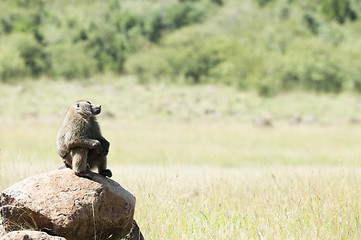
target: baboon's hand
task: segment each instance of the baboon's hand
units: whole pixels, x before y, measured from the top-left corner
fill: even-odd
[[[92,146],[95,150],[98,154],[99,153],[102,152],[102,148],[101,144],[98,140],[94,140],[94,144],[93,142]]]
[[[107,156],[108,155],[108,151],[107,150],[103,148],[100,154],[102,155],[100,156]]]
[[[106,142],[102,144],[102,153],[101,151],[102,156],[107,156],[109,152],[109,146],[110,146],[109,142]]]

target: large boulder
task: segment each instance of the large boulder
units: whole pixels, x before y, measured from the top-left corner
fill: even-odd
[[[133,220],[133,223],[132,228],[130,232],[130,233],[127,234],[126,237],[125,237],[119,240],[144,240],[144,238],[135,220]]]
[[[95,173],[92,180],[76,176],[72,170],[68,169],[63,169],[30,177],[9,187],[2,192],[0,196],[0,211],[3,221],[3,225],[8,232],[24,229],[32,229],[44,231],[53,235],[62,236],[68,240],[107,239],[117,239],[123,237],[129,233],[132,227],[133,217],[135,205],[135,197],[113,180],[109,179]]]
[[[0,239],[4,234],[5,236],[6,232],[4,228],[1,224],[0,222]]]
[[[46,233],[37,231],[15,231],[7,234],[0,238],[0,240],[66,240],[66,239],[62,237],[52,236]]]

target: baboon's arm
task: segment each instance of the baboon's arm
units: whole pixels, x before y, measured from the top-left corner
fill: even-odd
[[[77,138],[79,139],[74,139],[69,142],[68,144],[68,148],[70,149],[78,147],[90,149],[96,149],[100,151],[101,149],[101,143],[97,140],[93,139],[81,138]]]

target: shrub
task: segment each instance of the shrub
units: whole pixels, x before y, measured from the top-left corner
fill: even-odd
[[[97,69],[96,61],[87,54],[83,43],[72,44],[70,43],[63,43],[49,49],[49,53],[52,65],[51,66],[51,75],[56,78],[63,77],[68,79],[79,78],[85,78],[90,76],[95,73],[96,73]]]
[[[3,52],[2,54],[5,59],[5,56],[9,57],[9,63],[5,63],[5,61],[2,64],[2,71],[5,75],[2,77],[8,79],[13,78],[17,78],[20,76],[37,76],[42,73],[46,71],[49,67],[47,56],[43,47],[36,40],[32,34],[26,33],[16,33],[18,34],[13,34],[2,37]],[[19,73],[13,73],[16,65],[19,69]],[[11,55],[11,51],[13,51],[13,56],[8,56]]]
[[[171,72],[173,68],[170,66],[170,62],[166,60],[165,54],[159,49],[154,49],[143,53],[139,53],[131,56],[125,65],[125,69],[127,73],[129,73],[137,75],[140,82],[143,83],[147,83],[153,81],[154,79],[158,81],[166,76],[172,76]]]
[[[284,58],[283,62],[286,67],[281,71],[281,83],[284,89],[288,89],[297,87],[301,87],[307,90],[310,90],[318,92],[339,92],[342,90],[345,73],[341,67],[335,56],[335,52],[332,45],[326,43],[318,39],[311,39],[308,41],[299,42],[290,46],[290,50]]]
[[[12,79],[23,77],[26,75],[26,69],[25,64],[23,58],[21,58],[20,53],[17,49],[11,46],[7,45],[0,45],[0,77],[3,82],[8,82]]]
[[[42,73],[46,73],[50,66],[48,61],[48,57],[43,46],[37,42],[33,36],[29,34],[18,34],[16,35],[12,35],[13,42],[18,48],[21,56],[24,60],[27,71],[30,75],[35,77],[40,75]]]
[[[350,0],[322,0],[320,5],[322,13],[325,15],[327,19],[331,20],[335,20],[340,23],[344,23],[347,19],[353,20],[357,19],[357,15],[355,11],[351,8]]]
[[[206,12],[206,9],[200,8],[199,5],[195,4],[194,2],[188,1],[185,1],[174,4],[172,4],[166,8],[164,15],[165,15],[163,20],[165,28],[169,29],[170,30],[174,30],[182,27],[189,24],[201,21]]]

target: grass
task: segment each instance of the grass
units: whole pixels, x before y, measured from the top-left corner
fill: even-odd
[[[201,166],[173,166],[113,165],[114,180],[118,181],[121,185],[132,192],[137,198],[135,217],[143,233],[147,239],[323,239],[359,239],[361,235],[359,200],[361,196],[361,167],[292,167],[260,168],[233,168]],[[14,172],[29,175],[38,172],[52,170],[41,164],[37,165],[24,164]],[[8,184],[18,181],[22,178],[17,174],[13,174],[1,167],[2,179],[11,179]]]
[[[109,158],[109,165],[116,164],[180,165],[206,165],[236,167],[292,166],[317,166],[324,165],[359,166],[359,160],[361,156],[361,149],[359,145],[359,126],[342,125],[338,126],[317,126],[301,125],[297,126],[281,124],[270,128],[259,127],[251,124],[234,122],[191,122],[193,123],[159,121],[155,122],[136,122],[125,120],[99,120],[104,134],[111,144]],[[58,123],[53,122],[49,123],[39,122],[35,120],[19,121],[9,123],[0,121],[0,131],[2,136],[0,140],[1,156],[4,161],[11,162],[60,162],[55,145],[56,134],[62,120],[60,118]]]
[[[361,156],[358,118],[360,118],[358,96],[348,94],[338,95],[316,95],[305,93],[282,94],[273,98],[263,99],[252,93],[244,93],[220,86],[200,86],[196,87],[156,85],[142,86],[135,84],[125,84],[124,78],[109,82],[100,78],[101,84],[54,82],[43,80],[0,86],[0,191],[22,179],[35,174],[56,169],[61,163],[55,148],[55,137],[68,105],[75,100],[83,98],[102,104],[103,112],[98,118],[104,135],[110,142],[109,166],[114,175],[113,179],[132,192],[137,198],[135,217],[146,239],[357,239],[361,238],[359,201],[361,193],[361,169],[359,160]],[[272,128],[261,124],[263,119],[271,120]],[[298,116],[302,120],[294,121]]]
[[[360,185],[360,169],[311,168],[251,169],[221,169],[202,167],[159,168],[151,169],[135,167],[133,177],[125,175],[133,181],[128,185],[138,192],[138,201],[136,217],[144,227],[148,238],[155,239],[358,239],[360,235],[359,209]]]
[[[62,117],[71,103],[80,99],[87,99],[103,105],[105,115],[109,118],[113,117],[117,120],[146,121],[156,120],[179,121],[187,122],[196,120],[209,121],[217,120],[221,121],[232,120],[239,122],[252,122],[264,117],[271,117],[274,122],[291,122],[298,118],[305,123],[315,122],[321,124],[332,124],[347,123],[351,120],[361,120],[361,100],[358,95],[348,94],[333,95],[329,94],[320,95],[302,92],[284,93],[271,98],[263,98],[252,92],[241,92],[229,87],[213,85],[189,86],[160,84],[144,85],[135,84],[135,78],[129,77],[118,78],[105,76],[100,76],[87,80],[74,82],[58,81],[54,82],[47,79],[42,79],[35,81],[25,81],[10,85],[0,84],[0,118],[8,120],[30,118],[39,118],[43,121],[55,120],[55,122],[61,121]]]

